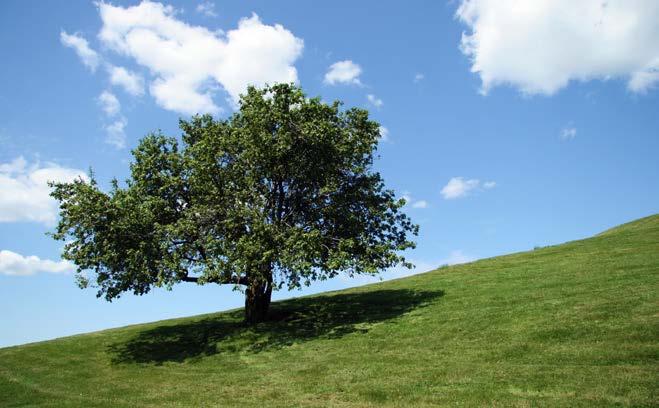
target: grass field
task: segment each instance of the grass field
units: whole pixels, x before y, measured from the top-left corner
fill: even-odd
[[[274,321],[249,328],[241,324],[241,310],[120,328],[0,350],[0,406],[230,406],[288,407],[293,406],[423,406],[446,405],[479,406],[659,406],[659,215],[620,226],[588,239],[436,270],[413,277],[273,304]]]

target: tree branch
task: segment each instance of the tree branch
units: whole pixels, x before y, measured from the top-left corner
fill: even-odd
[[[230,284],[247,285],[247,278],[243,276],[239,277],[237,276],[233,276],[229,278],[211,278],[206,281],[210,283],[226,284]],[[194,277],[186,275],[187,276],[182,277],[180,281],[185,282],[198,283],[200,279],[199,277]]]

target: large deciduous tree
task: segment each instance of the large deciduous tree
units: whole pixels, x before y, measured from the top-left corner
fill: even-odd
[[[81,287],[93,286],[109,301],[128,291],[141,295],[155,286],[170,287],[179,282],[231,284],[245,287],[245,321],[253,323],[266,319],[273,289],[300,287],[314,280],[330,278],[338,274],[375,274],[384,269],[399,264],[410,266],[399,252],[415,245],[409,238],[419,230],[401,210],[404,203],[386,188],[380,175],[371,168],[379,137],[379,125],[362,109],[341,110],[341,103],[325,104],[318,98],[309,98],[295,85],[279,84],[259,89],[251,87],[241,99],[238,111],[226,120],[214,120],[209,114],[179,122],[183,133],[181,140],[157,134],[147,135],[133,151],[130,178],[121,186],[115,179],[109,192],[101,190],[92,174],[89,181],[78,180],[70,183],[53,183],[53,195],[60,203],[60,220],[53,237],[66,241],[63,257],[74,262],[78,268],[77,278]]]

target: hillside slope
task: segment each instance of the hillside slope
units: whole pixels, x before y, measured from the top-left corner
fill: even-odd
[[[498,406],[659,406],[659,215],[624,225],[588,239],[441,269],[416,276],[353,289],[280,302],[272,305],[277,320],[251,328],[242,326],[240,310],[140,325],[21,346],[0,349],[0,406],[44,405],[49,406],[424,406],[436,405]]]

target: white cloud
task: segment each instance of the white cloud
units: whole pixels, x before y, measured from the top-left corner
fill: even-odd
[[[127,124],[126,118],[120,117],[105,127],[106,133],[106,143],[110,144],[118,149],[123,149],[126,144],[126,139],[125,128]]]
[[[367,100],[373,105],[378,108],[382,106],[383,106],[384,103],[383,103],[382,99],[377,98],[376,96],[372,94],[368,94],[367,96]]]
[[[645,70],[635,72],[631,77],[628,83],[628,89],[637,93],[645,93],[657,87],[659,83],[659,58],[656,58],[653,62],[649,64]]]
[[[29,166],[23,157],[19,157],[8,163],[0,164],[0,222],[11,222],[26,221],[43,223],[50,226],[54,224],[57,214],[57,202],[49,196],[51,189],[47,186],[48,181],[63,182],[69,182],[79,177],[88,178],[82,170],[62,167],[52,163],[42,166],[37,163]]]
[[[121,105],[115,95],[108,91],[104,91],[99,95],[98,100],[99,104],[106,115],[111,121],[110,123],[105,125],[104,127],[106,134],[105,142],[113,146],[118,149],[123,149],[126,144],[126,139],[125,128],[127,125],[127,120],[121,113]]]
[[[210,1],[204,1],[197,5],[196,10],[197,12],[206,16],[207,17],[217,17],[217,14],[215,10],[215,3],[214,3]]]
[[[361,67],[357,64],[350,60],[334,62],[329,68],[324,78],[324,82],[331,85],[340,84],[348,84],[361,85],[360,76],[362,71]]]
[[[389,141],[389,132],[388,128],[384,127],[385,126],[380,126],[379,129],[380,137],[382,141],[387,142]]]
[[[461,49],[472,61],[471,71],[480,75],[483,94],[498,85],[506,84],[514,86],[526,94],[553,94],[573,80],[584,81],[599,79],[622,78],[628,80],[628,89],[634,92],[644,92],[659,83],[659,3],[655,0],[533,0],[462,0],[456,15],[471,31],[462,35]]]
[[[119,86],[125,90],[125,91],[134,96],[142,96],[144,93],[144,81],[141,75],[128,70],[123,67],[108,65],[108,72],[110,76],[110,81],[112,85]]]
[[[492,181],[487,181],[483,183],[477,179],[465,179],[462,177],[452,177],[449,181],[442,189],[440,192],[444,199],[450,200],[451,199],[455,199],[467,196],[471,192],[480,188],[489,189],[496,187],[496,182]]]
[[[120,103],[114,94],[108,91],[103,91],[98,98],[98,102],[105,114],[111,117],[119,114],[121,107]]]
[[[19,173],[24,171],[27,165],[27,161],[21,156],[20,156],[10,162],[6,163],[0,163],[0,174],[8,174]]]
[[[575,138],[577,134],[577,129],[573,127],[566,127],[561,130],[560,134],[560,138],[563,140],[571,140]]]
[[[40,272],[53,273],[55,274],[70,273],[74,271],[75,267],[72,262],[65,260],[56,261],[41,259],[36,256],[24,256],[14,252],[6,250],[0,250],[0,275],[21,276],[33,275]]]
[[[472,190],[478,187],[480,183],[480,181],[476,179],[470,179],[466,180],[462,177],[455,177],[450,179],[448,183],[443,187],[441,191],[441,195],[446,199],[452,199],[459,198],[465,196]]]
[[[416,73],[414,77],[414,82],[417,83],[421,81],[425,78],[425,75],[421,73]]]
[[[100,62],[100,58],[97,52],[91,49],[87,40],[77,33],[71,34],[71,35],[62,30],[60,33],[60,41],[65,46],[74,49],[74,50],[85,66],[87,66],[94,73]]]
[[[293,64],[302,53],[303,41],[279,24],[264,25],[257,15],[241,19],[237,28],[227,32],[211,31],[204,27],[190,25],[176,18],[173,7],[145,0],[138,5],[126,8],[101,2],[98,6],[103,25],[98,37],[104,45],[122,55],[133,58],[137,64],[147,68],[154,76],[149,88],[151,94],[163,108],[185,114],[206,113],[217,113],[221,111],[213,99],[219,84],[228,94],[232,104],[236,104],[248,85],[262,86],[266,83],[297,82],[297,71]]]
[[[412,208],[420,209],[424,209],[428,207],[428,205],[427,201],[423,200],[420,200],[412,203]]]

